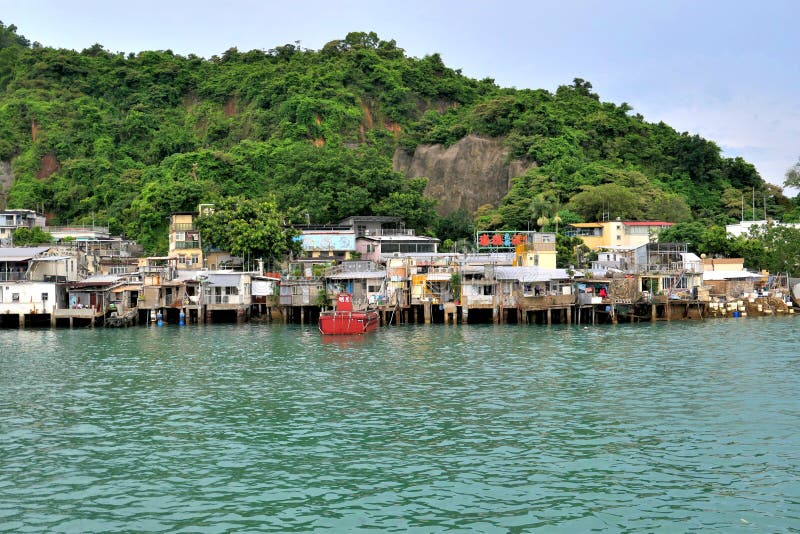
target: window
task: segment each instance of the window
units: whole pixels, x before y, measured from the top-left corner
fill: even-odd
[[[47,302],[49,297],[49,294],[46,292],[41,294],[41,301],[43,302]]]
[[[12,302],[19,302],[19,293],[12,293]]]

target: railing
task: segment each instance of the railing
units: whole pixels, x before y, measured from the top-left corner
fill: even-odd
[[[416,232],[412,229],[382,229],[370,233],[367,235],[380,236],[414,236]]]
[[[206,295],[203,299],[204,304],[243,304],[247,303],[244,295]]]
[[[556,244],[552,242],[534,242],[526,244],[524,251],[533,252],[556,251]]]
[[[0,272],[0,282],[13,281],[20,281],[26,279],[26,272]]]
[[[196,229],[196,228],[194,223],[174,223],[170,225],[170,232],[183,231],[191,231]]]
[[[109,227],[95,226],[67,227],[68,226],[47,226],[43,229],[49,233],[73,233],[84,232],[105,233],[109,233]]]
[[[175,249],[200,249],[200,241],[177,241],[173,244]]]
[[[559,307],[570,306],[576,302],[576,295],[570,294],[562,295],[527,296],[521,297],[518,300],[520,305],[529,309],[544,309],[552,307]]]

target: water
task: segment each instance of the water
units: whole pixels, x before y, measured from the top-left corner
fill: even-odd
[[[795,319],[751,319],[610,326],[404,326],[385,329],[364,338],[322,340],[313,326],[221,325],[158,328],[0,331],[0,532],[147,532],[380,531],[545,532],[620,531],[789,532],[800,527],[800,331]]]

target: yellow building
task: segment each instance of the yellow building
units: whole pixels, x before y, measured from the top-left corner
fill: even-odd
[[[200,235],[194,224],[195,214],[190,212],[184,212],[171,214],[169,233],[169,250],[168,257],[177,260],[177,269],[199,269],[203,267],[203,255],[201,247]]]
[[[674,223],[661,221],[624,221],[618,220],[588,223],[571,223],[572,231],[569,235],[580,237],[590,249],[595,250],[611,247],[638,247],[657,239],[657,235],[662,229],[671,227]]]
[[[557,264],[556,259],[557,253],[555,239],[555,234],[539,234],[535,236],[543,239],[531,242],[526,242],[516,245],[515,250],[514,266],[535,267],[539,267],[545,269],[556,269]]]

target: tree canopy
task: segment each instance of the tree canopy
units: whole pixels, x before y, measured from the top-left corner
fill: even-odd
[[[36,225],[34,228],[20,227],[15,229],[12,234],[12,241],[15,246],[24,246],[42,244],[49,244],[53,242],[53,236]]]
[[[262,259],[266,262],[277,261],[290,253],[299,254],[302,246],[295,238],[300,235],[300,231],[286,224],[286,216],[279,211],[276,200],[256,200],[239,197],[226,197],[215,205],[212,213],[197,218],[197,227],[203,237],[203,247],[208,248],[215,248],[227,251],[236,256],[253,259]]]
[[[312,223],[331,223],[350,215],[396,215],[406,218],[407,226],[455,240],[469,236],[473,223],[482,228],[520,228],[551,220],[564,209],[586,220],[608,211],[612,217],[651,218],[724,224],[737,218],[736,199],[750,194],[762,199],[769,217],[800,217],[800,208],[762,180],[753,166],[740,158],[723,158],[717,144],[659,123],[648,123],[627,104],[603,102],[589,81],[577,78],[555,90],[501,88],[490,79],[474,80],[446,66],[436,52],[418,59],[372,32],[352,32],[313,51],[291,43],[268,50],[239,51],[235,47],[209,59],[174,54],[171,50],[113,53],[98,44],[79,52],[34,45],[0,22],[0,161],[10,161],[15,179],[7,198],[8,208],[43,206],[55,224],[84,224],[94,220],[143,243],[148,252],[166,251],[168,215],[233,196],[276,203],[280,212],[308,213]],[[502,203],[469,214],[470,222],[452,220],[442,225],[433,209],[436,200],[425,196],[425,179],[408,179],[394,170],[393,158],[422,144],[452,144],[469,134],[503,138],[510,158],[526,161],[530,170],[515,180]]]

